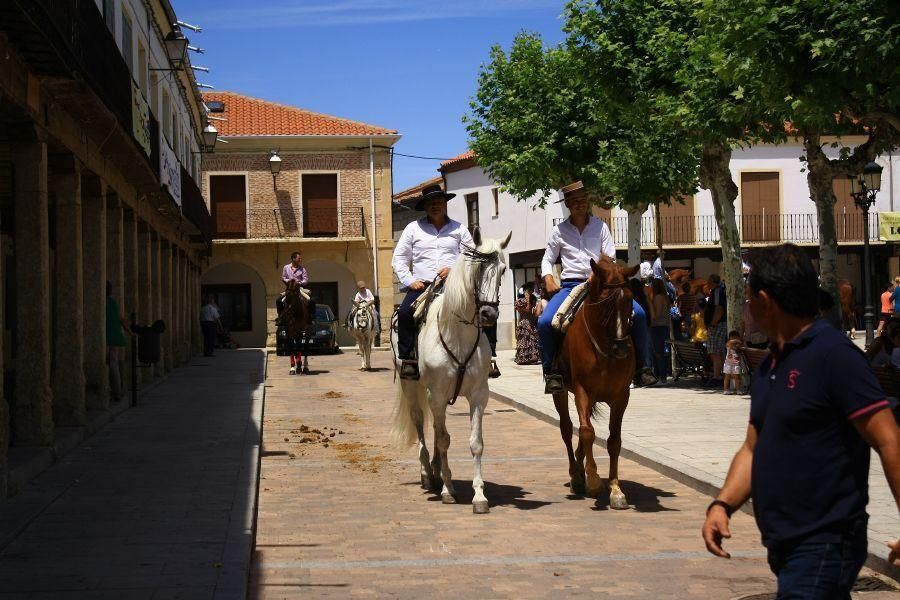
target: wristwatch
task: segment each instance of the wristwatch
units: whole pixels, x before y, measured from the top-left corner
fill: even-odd
[[[715,499],[707,507],[706,511],[707,515],[711,509],[715,506],[720,506],[725,510],[727,518],[731,518],[733,512],[733,508],[729,504],[724,501],[719,499]]]

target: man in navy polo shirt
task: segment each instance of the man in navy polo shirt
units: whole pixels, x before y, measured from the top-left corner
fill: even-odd
[[[722,539],[730,537],[728,523],[731,513],[751,497],[770,566],[778,581],[778,598],[817,599],[850,598],[850,589],[867,556],[867,513],[870,446],[878,452],[896,502],[900,496],[900,434],[883,392],[862,353],[840,332],[823,320],[815,320],[818,307],[818,277],[810,260],[799,247],[789,244],[759,249],[751,257],[751,271],[746,291],[751,315],[772,342],[769,355],[760,365],[753,378],[750,420],[744,444],[733,459],[724,486],[708,509],[702,533],[707,549],[716,556],[730,557],[722,548]],[[892,542],[889,560],[896,560],[900,541]]]

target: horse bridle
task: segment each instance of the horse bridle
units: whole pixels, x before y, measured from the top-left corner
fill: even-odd
[[[457,367],[457,377],[453,397],[448,401],[448,405],[454,405],[459,395],[464,378],[467,364],[473,356],[479,345],[483,328],[480,317],[481,308],[486,306],[499,308],[499,301],[490,301],[484,300],[479,296],[483,277],[483,269],[486,259],[478,260],[478,283],[473,294],[475,302],[475,309],[471,322],[460,319],[461,323],[470,324],[477,328],[478,332],[473,346],[464,360],[459,360],[446,343],[440,327],[440,313],[438,317],[438,327],[439,339],[445,351]],[[493,253],[489,255],[496,259],[497,253]]]
[[[593,302],[584,302],[582,306],[597,306],[616,301],[624,295],[624,289],[627,285],[627,281],[623,281],[615,284],[605,283],[598,286],[600,290],[613,289],[619,291],[615,295]],[[586,309],[579,312],[581,312],[586,331],[594,349],[601,357],[608,359],[610,355],[601,349],[592,332],[586,316]],[[624,342],[631,342],[630,335],[622,338],[614,337],[610,343],[610,346]],[[605,320],[602,325],[606,324]]]

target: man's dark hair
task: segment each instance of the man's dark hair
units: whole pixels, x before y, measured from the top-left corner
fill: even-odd
[[[826,312],[830,310],[834,307],[835,304],[833,296],[826,290],[821,288],[819,290],[819,309]]]
[[[710,282],[717,285],[721,283],[721,279],[719,275],[715,273],[712,273],[714,274],[709,275],[708,280]]]
[[[301,252],[297,251],[296,251],[291,254],[291,260],[294,260],[296,257],[301,256]]]
[[[802,249],[792,243],[755,249],[751,253],[749,263],[751,267],[748,284],[754,292],[765,291],[785,313],[800,317],[816,317],[819,309],[819,289],[817,273],[810,259]]]

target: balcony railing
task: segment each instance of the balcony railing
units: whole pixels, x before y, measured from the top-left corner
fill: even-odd
[[[238,202],[213,202],[212,219],[214,226],[213,239],[334,238],[340,239],[363,238],[366,234],[366,223],[362,207],[324,208],[291,208],[287,209],[271,208],[245,208],[245,204]]]
[[[760,244],[782,242],[805,243],[819,243],[818,216],[814,213],[791,213],[792,214],[735,215],[742,242]],[[662,216],[660,226],[663,244],[671,246],[718,245],[720,239],[718,227],[714,215],[692,216]],[[863,242],[863,218],[861,212],[835,214],[837,241],[842,242]],[[628,238],[628,217],[613,217],[605,220],[610,228],[615,245],[619,247],[626,247]],[[655,216],[644,216],[641,221],[641,245],[657,246]],[[878,213],[870,213],[869,224],[869,240],[877,240],[879,233]],[[553,219],[553,225],[559,223],[563,219]]]
[[[189,173],[182,166],[181,171],[182,213],[185,218],[196,227],[203,242],[207,244],[211,241],[213,232],[213,222],[204,200],[200,189]]]

